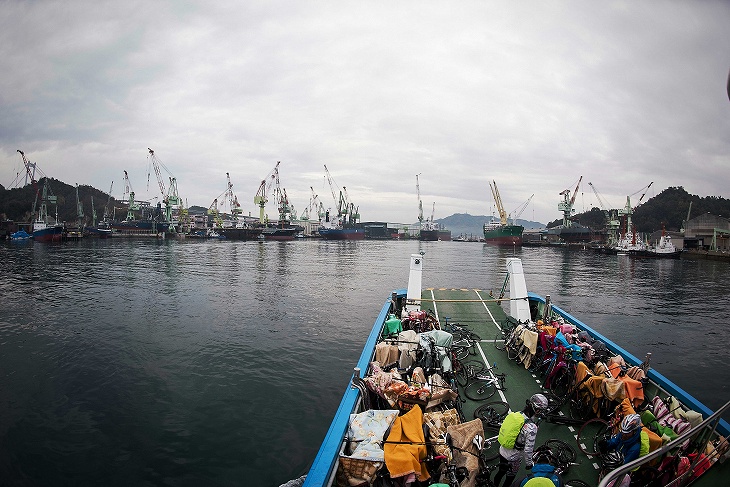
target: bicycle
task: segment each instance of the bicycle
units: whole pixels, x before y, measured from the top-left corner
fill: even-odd
[[[491,472],[497,468],[497,464],[490,465],[489,462],[497,458],[499,454],[499,444],[497,440],[497,433],[492,434],[489,432],[486,439],[480,435],[476,435],[472,441],[477,450],[477,454],[454,446],[449,434],[446,434],[445,439],[446,443],[451,451],[458,451],[462,453],[472,455],[478,457],[478,468],[475,480],[477,485],[481,487],[495,487],[491,479]],[[466,467],[458,467],[454,456],[452,453],[452,460],[447,463],[443,466],[446,479],[450,487],[460,487],[462,481],[470,476]],[[433,457],[433,460],[442,461],[448,460],[444,455]],[[496,451],[496,455],[492,456],[492,451]]]
[[[477,374],[473,379],[471,379],[464,389],[464,393],[467,398],[476,401],[483,401],[493,396],[497,390],[503,391],[507,390],[505,386],[506,374],[492,374],[490,375]]]

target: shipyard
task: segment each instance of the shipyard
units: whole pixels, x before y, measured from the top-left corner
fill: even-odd
[[[692,217],[692,200],[688,205],[686,218],[673,228],[667,229],[664,216],[660,214],[661,228],[643,232],[637,231],[634,214],[652,206],[651,198],[640,206],[653,182],[628,196],[622,208],[611,208],[592,183],[588,183],[597,204],[588,212],[576,213],[576,199],[584,176],[579,178],[574,188],[562,191],[556,207],[563,217],[548,227],[532,221],[533,228],[525,229],[520,218],[535,196],[534,193],[514,211],[506,212],[496,181],[488,181],[492,198],[490,204],[495,211],[490,218],[467,215],[472,226],[453,237],[448,218],[435,219],[436,201],[430,215],[425,218],[418,174],[415,178],[417,207],[412,224],[361,220],[359,207],[352,201],[346,187],[337,185],[325,164],[324,171],[332,198],[327,205],[311,186],[311,196],[299,215],[280,180],[280,160],[261,182],[253,198],[259,215],[245,214],[230,177],[226,172],[226,189],[211,201],[210,207],[186,207],[178,190],[176,178],[170,174],[166,183],[161,170],[167,170],[152,149],[148,149],[149,166],[156,176],[160,192],[157,205],[137,199],[126,170],[123,177],[124,195],[118,200],[112,197],[113,181],[108,194],[85,186],[85,195],[75,186],[75,222],[69,214],[65,221],[58,217],[58,197],[54,194],[47,176],[40,182],[35,180],[36,164],[30,162],[22,150],[17,150],[25,167],[26,193],[32,188],[33,198],[30,214],[34,219],[30,222],[16,222],[5,217],[0,230],[3,239],[19,242],[35,241],[42,242],[78,241],[83,238],[209,238],[246,241],[274,240],[279,241],[318,238],[329,240],[405,240],[474,242],[506,247],[560,247],[570,250],[588,250],[611,255],[667,259],[689,258],[730,260],[730,220],[708,212]],[[683,188],[669,188],[658,196],[656,205],[664,208],[674,202],[668,199]],[[17,198],[12,189],[0,193],[3,201]],[[581,217],[592,216],[591,226],[580,223]],[[720,198],[729,214],[730,201]],[[636,206],[632,206],[631,198],[638,194]],[[703,205],[703,199],[695,197],[698,205]],[[271,210],[275,211],[276,218],[268,217]]]

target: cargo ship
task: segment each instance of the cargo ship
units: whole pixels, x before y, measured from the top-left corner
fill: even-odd
[[[521,246],[524,227],[519,225],[509,224],[507,212],[505,210],[495,181],[489,182],[489,185],[500,217],[498,220],[494,218],[484,224],[483,229],[485,243],[500,246]]]
[[[642,360],[542,296],[528,291],[520,258],[507,258],[505,283],[509,282],[507,298],[497,298],[480,289],[422,287],[423,254],[412,254],[407,288],[394,290],[384,301],[359,357],[353,357],[353,374],[316,456],[303,481],[303,486],[368,485],[386,480],[382,485],[399,485],[410,475],[424,485],[437,482],[459,485],[454,473],[472,481],[494,473],[499,463],[499,425],[509,412],[523,410],[527,399],[538,393],[545,395],[547,406],[539,415],[540,427],[530,464],[559,468],[560,485],[577,486],[639,485],[708,487],[727,484],[730,471],[727,417],[730,401],[713,411],[671,381],[651,364],[651,352]],[[639,414],[642,421],[632,430],[642,437],[639,458],[616,461],[615,451],[605,451],[603,440],[617,433],[622,418]],[[559,346],[566,332],[575,342],[566,346],[572,359],[562,358],[557,362],[574,362],[571,367],[558,366],[543,376],[538,367],[552,352],[565,355]],[[515,485],[531,475],[524,463],[518,470]]]
[[[338,217],[330,216],[330,212],[326,210],[324,218],[320,222],[320,226],[318,232],[321,238],[328,240],[361,240],[365,239],[365,229],[357,224],[343,221],[343,217]]]
[[[500,220],[493,219],[483,225],[484,241],[486,243],[499,246],[521,246],[524,227],[519,225],[512,225],[502,224]]]
[[[436,228],[434,229],[421,229],[419,236],[420,241],[448,241],[452,240],[451,231],[443,229]]]

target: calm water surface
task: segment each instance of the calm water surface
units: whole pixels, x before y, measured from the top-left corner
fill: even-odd
[[[550,295],[556,303],[639,357],[652,351],[654,367],[708,405],[716,408],[730,398],[727,350],[730,337],[726,285],[728,264],[703,261],[641,261],[576,251],[528,248],[512,251],[471,243],[447,242],[298,242],[154,241],[112,239],[53,245],[33,243],[0,246],[0,480],[9,486],[102,485],[154,485],[193,486],[278,485],[303,474],[314,457],[375,317],[391,290],[406,286],[410,253],[425,251],[424,286],[500,289],[505,275],[504,258],[515,255],[523,259],[529,290]]]

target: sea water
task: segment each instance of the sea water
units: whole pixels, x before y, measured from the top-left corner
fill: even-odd
[[[392,290],[406,287],[410,254],[424,252],[423,286],[486,289],[499,293],[505,278],[505,258],[522,257],[529,291],[550,295],[554,302],[640,358],[651,351],[653,366],[713,409],[730,399],[727,349],[730,339],[726,285],[727,263],[683,260],[653,261],[550,248],[503,249],[470,242],[375,241],[337,242],[314,240],[275,242],[115,239],[50,244],[3,244],[0,249],[0,477],[4,486],[121,485],[223,486],[280,484],[305,474],[329,425],[375,317]]]

